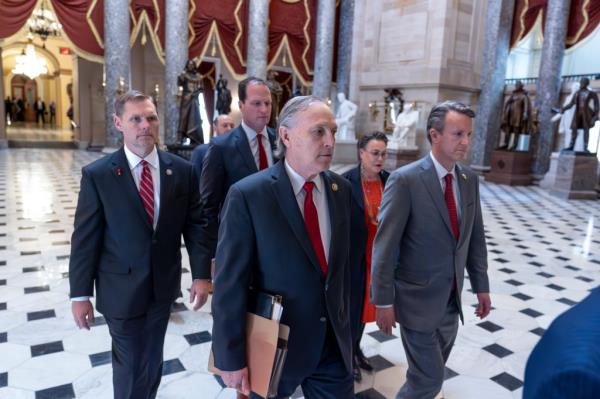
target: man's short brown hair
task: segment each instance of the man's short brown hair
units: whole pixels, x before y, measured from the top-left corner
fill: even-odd
[[[153,101],[151,97],[145,94],[140,91],[135,90],[131,90],[120,95],[115,99],[114,106],[115,116],[121,117],[123,113],[124,109],[126,103],[131,102],[141,102],[147,100]]]

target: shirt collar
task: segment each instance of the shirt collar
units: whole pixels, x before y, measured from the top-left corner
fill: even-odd
[[[255,139],[258,133],[247,125],[243,119],[242,120],[241,124],[244,131],[245,132],[249,142],[250,142]],[[269,137],[267,135],[266,127],[265,125],[260,133],[264,135],[265,137]]]
[[[456,174],[457,168],[455,164],[453,168],[449,173],[446,169],[441,163],[439,163],[433,154],[431,150],[430,152],[430,156],[433,162],[438,178],[438,180],[444,179],[447,174],[450,173],[452,174],[454,181],[456,178]]]
[[[128,149],[127,145],[124,145],[124,149],[125,153],[130,169],[133,170],[142,160],[146,160],[150,165],[156,169],[160,168],[159,167],[159,160],[157,150],[155,145],[152,151],[144,159],[138,156]]]
[[[304,178],[295,171],[289,164],[286,159],[284,162],[285,168],[291,183],[295,197],[303,190],[304,183],[306,182]],[[323,188],[323,184],[321,175],[319,174],[315,177],[311,181],[315,183],[315,187],[318,192],[322,192]]]

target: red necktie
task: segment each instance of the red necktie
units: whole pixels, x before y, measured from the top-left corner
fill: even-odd
[[[144,160],[141,161],[143,167],[140,182],[139,189],[140,195],[142,199],[143,205],[146,211],[149,216],[151,225],[154,225],[154,190],[152,176],[148,162]]]
[[[453,183],[452,185],[453,178],[452,174],[448,174],[444,177],[445,181],[445,190],[444,195],[446,204],[448,211],[449,216],[455,238],[458,242],[459,236],[459,226],[458,221],[457,210],[453,190]]]
[[[306,228],[313,248],[322,271],[325,276],[327,273],[327,263],[319,227],[318,214],[313,199],[312,191],[315,185],[315,182],[305,182],[304,186],[303,186],[306,193],[304,201],[304,219]]]
[[[267,168],[268,167],[268,163],[266,154],[262,141],[263,136],[262,134],[258,134],[257,136],[257,140],[259,153],[259,170],[262,170]]]

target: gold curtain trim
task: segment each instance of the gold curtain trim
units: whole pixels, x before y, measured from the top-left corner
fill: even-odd
[[[566,40],[566,44],[571,45],[576,44],[579,40],[582,34],[585,29],[589,24],[589,7],[591,0],[585,0],[584,4],[582,8],[582,13],[584,18],[584,22],[583,22],[575,36],[571,38],[567,37]]]
[[[243,31],[241,21],[239,17],[239,11],[241,7],[244,0],[239,0],[237,5],[234,11],[234,16],[238,29],[238,33],[234,41],[234,48],[238,57],[238,60],[242,66],[246,67],[246,63],[241,50],[239,47],[239,42],[241,38]]]
[[[189,48],[193,42],[195,38],[195,32],[193,28],[192,21],[193,16],[196,9],[195,2],[192,0],[189,1],[188,23],[188,32],[189,36],[188,41],[188,58],[189,56]]]
[[[289,46],[288,35],[284,34],[282,39],[279,44],[276,52],[270,63],[269,62],[267,66],[267,70],[271,68],[279,57],[284,48],[287,54],[290,61],[291,67],[293,71],[303,86],[310,87],[312,86],[312,82],[306,81],[300,72],[291,54],[291,51]]]
[[[98,0],[92,0],[92,2],[86,14],[86,19],[94,37],[95,37],[97,43],[101,49],[104,49],[104,46],[103,41],[97,30],[91,17],[92,13],[94,10],[97,4]]]
[[[215,40],[219,48],[220,53],[221,57],[220,57],[231,74],[236,80],[243,80],[245,77],[245,75],[236,73],[229,60],[223,48],[222,42],[218,31],[216,19],[211,22],[211,27],[208,32],[206,41],[199,55],[194,58],[197,59],[201,62],[201,60],[204,56],[207,51],[211,41],[214,34]]]
[[[157,14],[157,19],[155,27],[151,29],[151,22],[146,10],[143,10],[137,20],[134,17],[133,11],[130,6],[130,14],[134,23],[129,43],[131,48],[133,47],[141,30],[146,26],[155,50],[157,57],[164,66],[165,60],[165,56],[158,34],[158,30],[160,22],[160,16],[157,1],[153,0],[155,7],[155,11]]]

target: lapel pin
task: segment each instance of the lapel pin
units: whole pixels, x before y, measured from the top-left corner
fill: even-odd
[[[120,168],[116,168],[116,172],[117,176],[121,176],[123,174],[123,170]]]
[[[338,191],[338,185],[336,183],[332,183],[331,187],[334,192]]]
[[[466,174],[462,173],[461,174],[462,177],[466,182],[467,178]]]
[[[166,175],[170,175],[169,176],[173,174],[171,173],[173,173],[171,169],[166,169]]]

